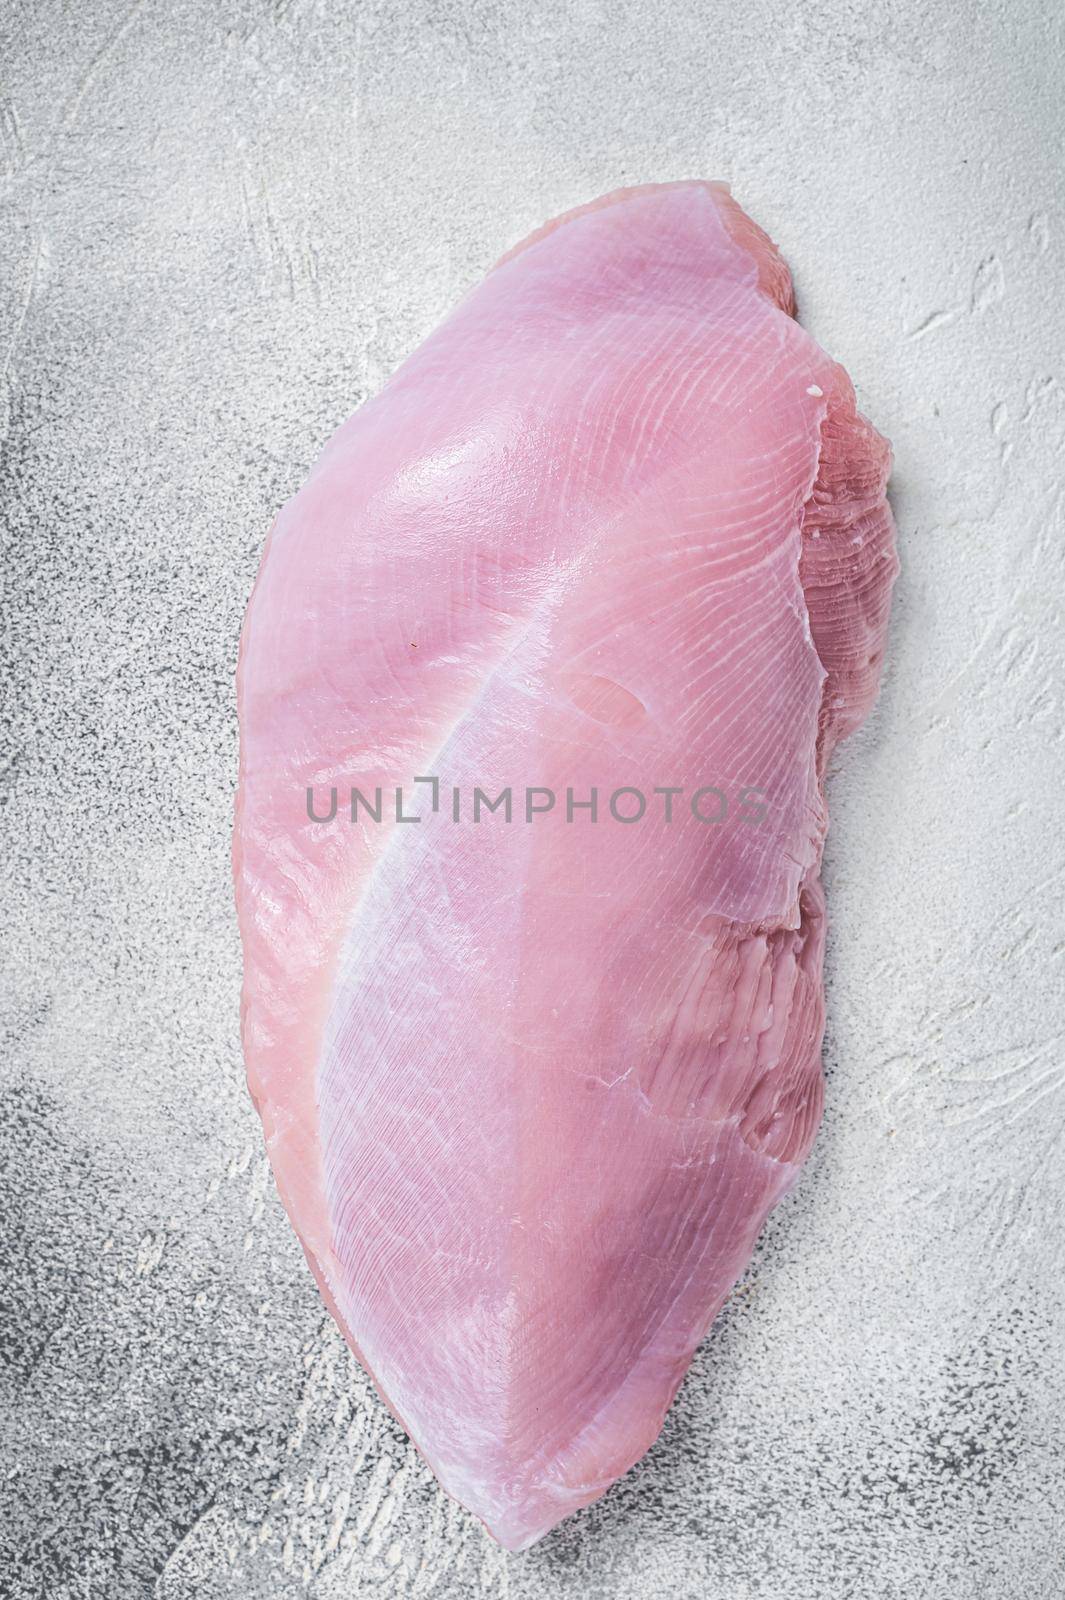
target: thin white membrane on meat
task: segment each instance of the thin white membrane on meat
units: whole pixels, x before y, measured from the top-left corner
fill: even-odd
[[[336,436],[273,529],[244,628],[239,687],[242,747],[234,863],[245,956],[244,1033],[248,1070],[280,1191],[325,1296],[347,1338],[442,1483],[509,1548],[521,1549],[609,1487],[651,1444],[694,1352],[809,1149],[821,1111],[824,774],[833,745],[861,722],[875,695],[896,561],[886,493],[889,447],[856,411],[851,382],[795,322],[789,275],[772,245],[720,187],[695,182],[622,192],[558,220],[510,254]],[[688,798],[703,785],[733,798],[720,826],[693,819]],[[652,799],[638,822],[616,821],[607,798],[625,786]],[[381,823],[348,813],[350,786],[387,797]],[[514,793],[514,815],[469,812],[474,789]],[[557,793],[553,814],[522,820],[529,785]],[[765,800],[760,826],[737,816],[736,795],[755,788]],[[305,796],[339,793],[332,822],[310,820]],[[401,784],[422,823],[396,824],[390,798]],[[439,811],[411,784],[418,775],[440,779]],[[670,822],[659,789],[684,789]]]

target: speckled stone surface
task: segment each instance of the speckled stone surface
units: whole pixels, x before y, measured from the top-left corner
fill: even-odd
[[[614,0],[414,0],[408,5],[287,0],[9,0],[0,17],[0,352],[4,568],[4,1048],[0,1062],[0,1593],[15,1600],[403,1595],[732,1600],[1008,1600],[1061,1594],[1065,1556],[1065,828],[1065,526],[1064,14],[1054,0],[623,5]],[[831,785],[828,1112],[810,1165],[699,1356],[654,1450],[607,1498],[522,1556],[506,1556],[438,1490],[327,1319],[274,1192],[242,1076],[237,1029],[239,958],[227,862],[236,754],[233,673],[239,624],[267,526],[331,432],[504,249],[551,215],[620,184],[693,175],[724,177],[793,263],[805,323],[854,374],[864,408],[896,446],[895,498],[903,563],[884,693],[870,724],[840,753]]]

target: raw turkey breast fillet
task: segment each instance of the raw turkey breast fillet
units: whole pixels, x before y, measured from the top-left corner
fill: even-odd
[[[618,192],[550,223],[506,257],[335,436],[272,530],[244,624],[239,673],[241,750],[234,872],[244,951],[243,1032],[248,1074],[279,1190],[332,1315],[443,1487],[516,1551],[601,1494],[650,1447],[696,1349],[746,1262],[767,1214],[794,1183],[820,1118],[824,905],[818,878],[826,821],[822,784],[833,745],[865,717],[876,689],[896,560],[885,490],[890,449],[856,410],[851,381],[796,323],[790,277],[774,246],[720,185],[693,181]]]

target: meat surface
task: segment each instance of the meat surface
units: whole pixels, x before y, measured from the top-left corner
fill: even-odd
[[[789,275],[772,244],[719,185],[688,182],[620,192],[557,220],[508,255],[337,434],[272,530],[244,626],[239,674],[241,761],[234,857],[245,964],[243,1028],[248,1074],[280,1192],[333,1316],[440,1481],[510,1549],[521,1549],[609,1488],[651,1445],[694,1352],[748,1258],[767,1214],[795,1181],[821,1112],[824,774],[833,745],[862,720],[874,698],[896,565],[884,441],[856,411],[851,382],[796,323]]]

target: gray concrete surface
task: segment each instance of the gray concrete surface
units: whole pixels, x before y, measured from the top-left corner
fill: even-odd
[[[51,1600],[365,1595],[828,1600],[1008,1600],[1065,1593],[1063,1161],[1065,1157],[1063,728],[1065,238],[1063,12],[1055,0],[631,5],[615,0],[414,0],[408,5],[270,0],[7,0],[0,18],[0,325],[6,765],[0,1255],[0,1594]],[[503,249],[550,215],[619,184],[691,175],[725,177],[793,262],[806,324],[853,372],[865,409],[897,447],[895,495],[904,563],[885,689],[873,721],[840,756],[831,789],[828,1105],[804,1182],[771,1222],[752,1269],[703,1348],[656,1448],[607,1498],[524,1556],[506,1557],[437,1490],[326,1318],[273,1191],[242,1077],[228,852],[236,747],[232,677],[239,623],[267,525],[327,437]]]

